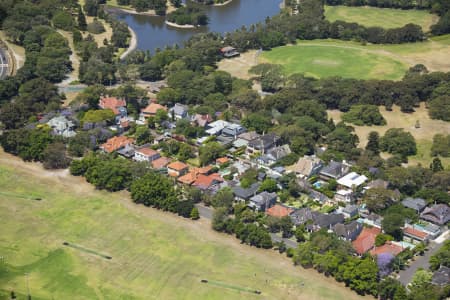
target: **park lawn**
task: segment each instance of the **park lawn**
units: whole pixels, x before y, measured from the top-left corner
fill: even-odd
[[[407,10],[371,7],[367,6],[358,7],[340,6],[325,6],[325,18],[332,22],[338,20],[357,23],[364,26],[369,27],[377,26],[385,28],[398,28],[410,23],[416,24],[422,27],[423,31],[428,31],[431,25],[437,22],[438,16],[430,13],[425,10],[417,10],[413,9]]]
[[[289,259],[271,250],[263,250],[242,245],[235,238],[212,231],[207,220],[192,221],[167,213],[132,204],[127,193],[110,193],[96,190],[79,178],[68,175],[66,171],[45,171],[37,164],[25,163],[0,151],[0,217],[2,224],[0,235],[0,298],[4,298],[13,289],[21,300],[27,292],[27,272],[32,299],[351,299],[361,299],[358,295],[333,280],[311,270],[294,267]],[[239,287],[262,290],[261,296],[240,290],[200,283],[201,278]],[[63,246],[62,242],[69,242],[111,257],[111,261],[77,249]],[[43,198],[39,202],[34,198]]]
[[[363,48],[349,44],[341,43],[337,43],[332,40],[317,40],[313,41],[299,41],[298,45],[293,45],[278,47],[262,53],[260,62],[268,62],[282,65],[287,74],[299,73],[303,73],[307,76],[318,78],[337,76],[346,78],[369,79],[380,79],[397,80],[401,79],[408,68],[405,64],[395,59],[385,55],[367,51]]]

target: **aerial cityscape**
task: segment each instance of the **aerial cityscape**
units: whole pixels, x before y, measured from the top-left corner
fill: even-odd
[[[450,299],[450,0],[0,0],[0,299],[165,299],[436,300]]]

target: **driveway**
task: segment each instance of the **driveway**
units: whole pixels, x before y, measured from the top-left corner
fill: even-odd
[[[443,245],[443,241],[445,241],[445,237],[449,235],[449,231],[445,231],[441,236],[436,239],[437,242],[432,242],[428,245],[428,249],[423,256],[416,256],[416,259],[410,265],[407,269],[400,271],[398,280],[405,286],[406,286],[410,283],[412,278],[414,274],[419,268],[428,269],[429,267],[429,261],[430,257],[436,253]]]
[[[213,215],[214,211],[214,208],[206,206],[200,203],[195,205],[198,209],[199,211],[200,217],[207,219],[212,220]],[[287,248],[297,248],[298,244],[298,243],[292,240],[280,237],[274,233],[270,233],[272,240],[272,242],[279,242],[283,241],[286,245]]]

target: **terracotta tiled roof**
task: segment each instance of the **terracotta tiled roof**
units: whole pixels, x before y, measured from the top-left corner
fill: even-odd
[[[222,158],[217,158],[216,161],[216,163],[221,165],[226,163],[230,161],[229,160],[227,157],[220,157]]]
[[[150,148],[146,147],[144,148],[142,148],[135,151],[139,153],[140,153],[146,156],[150,157],[155,155],[159,153],[158,152]]]
[[[223,182],[223,180],[219,173],[212,173],[214,174],[206,175],[200,174],[197,178],[193,184],[193,186],[195,186],[202,189],[206,189],[210,187],[212,185],[217,182]]]
[[[157,103],[152,103],[147,106],[147,107],[142,110],[142,113],[145,115],[155,115],[158,110],[162,110],[167,111],[167,107],[161,105]]]
[[[177,171],[181,171],[188,167],[189,166],[184,163],[179,161],[177,161],[170,163],[167,167],[170,169]]]
[[[378,255],[384,253],[389,253],[393,255],[393,256],[397,256],[399,253],[403,251],[403,249],[401,246],[394,244],[390,242],[388,242],[382,246],[374,248],[374,249],[370,251],[370,254],[373,256]]]
[[[198,173],[194,171],[190,171],[190,172],[178,178],[178,181],[182,183],[190,185],[191,184],[197,179],[198,175]]]
[[[119,99],[115,97],[101,97],[99,101],[99,107],[103,109],[110,109],[115,113],[113,114],[118,115],[119,113],[118,108],[121,107],[126,107],[126,101],[123,99]]]
[[[153,168],[156,169],[161,169],[165,167],[170,163],[170,159],[166,157],[161,157],[151,162]]]
[[[206,167],[198,168],[193,168],[186,174],[178,178],[178,181],[185,184],[189,184],[189,185],[195,182],[200,175],[206,175],[210,173],[212,169],[212,167],[210,166],[204,166]]]
[[[426,239],[428,236],[428,234],[424,232],[411,227],[407,227],[403,230],[405,234],[409,234],[408,235],[417,237],[421,239]]]
[[[375,244],[375,239],[378,234],[382,231],[378,228],[374,227],[370,228],[364,228],[360,234],[355,241],[352,242],[353,247],[358,254],[363,254],[373,248]]]
[[[116,136],[107,140],[106,143],[102,144],[100,147],[102,149],[106,152],[110,153],[115,151],[126,146],[127,145],[131,144],[135,141],[134,140],[125,136]]]
[[[275,217],[279,217],[279,218],[287,216],[291,214],[294,210],[290,208],[286,207],[282,205],[277,204],[271,207],[266,210],[266,214]]]

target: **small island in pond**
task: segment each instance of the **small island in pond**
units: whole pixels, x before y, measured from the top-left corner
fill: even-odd
[[[187,6],[182,6],[175,11],[172,12],[166,15],[166,22],[168,25],[177,26],[187,27],[187,26],[191,27],[207,25],[208,23],[208,17],[203,9],[195,5],[188,4]]]

